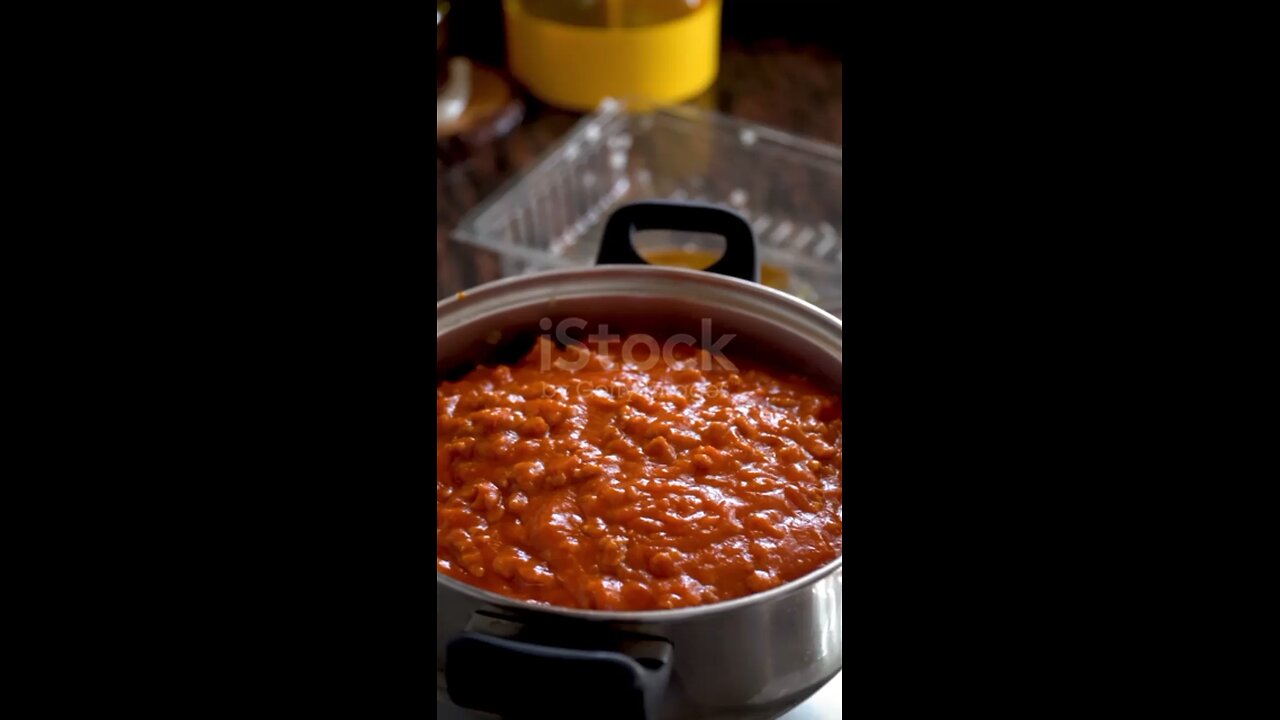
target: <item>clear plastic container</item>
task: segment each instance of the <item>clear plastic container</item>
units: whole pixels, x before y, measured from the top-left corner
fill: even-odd
[[[670,199],[706,202],[731,207],[746,216],[755,230],[763,266],[762,280],[842,317],[842,148],[687,106],[629,114],[620,103],[606,101],[597,112],[583,118],[561,141],[544,153],[534,167],[506,184],[464,218],[453,235],[461,242],[497,252],[506,276],[553,268],[589,266],[594,260],[605,219],[616,205],[643,199]],[[715,240],[703,237],[656,232],[637,237],[637,249],[645,256],[665,250],[717,254]]]

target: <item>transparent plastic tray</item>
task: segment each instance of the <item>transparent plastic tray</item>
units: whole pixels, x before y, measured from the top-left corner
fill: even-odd
[[[507,183],[464,218],[453,234],[458,241],[497,252],[506,276],[553,268],[589,266],[594,260],[605,218],[618,204],[645,199],[693,200],[728,206],[745,215],[755,230],[767,282],[842,316],[842,148],[689,106],[629,114],[620,103],[608,101],[542,155],[533,168]],[[645,245],[637,238],[638,249],[644,254],[645,246],[705,250],[708,239],[685,235],[645,233]]]

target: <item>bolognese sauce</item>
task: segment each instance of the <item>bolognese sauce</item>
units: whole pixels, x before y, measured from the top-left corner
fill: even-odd
[[[437,388],[437,570],[462,581],[513,598],[576,608],[611,610],[647,610],[701,605],[760,592],[800,577],[835,559],[842,552],[842,423],[840,398],[801,378],[720,361],[705,350],[682,344],[665,353],[622,339],[593,351],[579,345],[559,347],[543,337],[529,354],[513,365],[483,366]]]

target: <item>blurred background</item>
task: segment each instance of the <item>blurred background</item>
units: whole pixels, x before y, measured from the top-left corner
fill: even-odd
[[[766,281],[840,314],[842,66],[837,3],[800,0],[777,3],[722,0],[455,0],[437,3],[437,299],[504,275],[591,262],[593,234],[613,204],[651,196],[700,200],[732,206],[750,219],[763,246]],[[596,110],[602,95],[631,98],[605,112]]]

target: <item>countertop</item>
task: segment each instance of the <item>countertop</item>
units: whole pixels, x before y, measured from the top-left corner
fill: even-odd
[[[744,42],[725,40],[718,79],[709,91],[690,103],[835,144],[842,144],[842,61],[823,47],[769,39]],[[532,165],[540,153],[568,131],[581,115],[547,107],[525,96],[525,118],[513,131],[499,139],[474,146],[456,142],[437,142],[437,236],[437,301],[456,292],[501,277],[497,260],[490,253],[453,242],[448,237],[463,216],[507,180]]]

